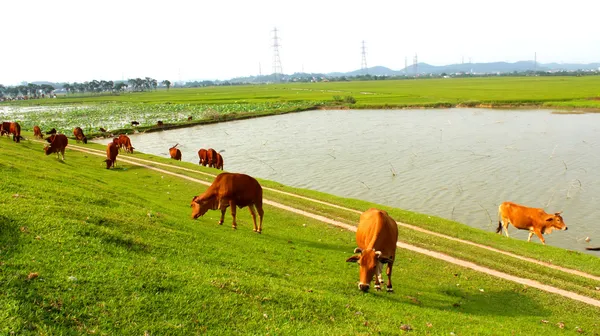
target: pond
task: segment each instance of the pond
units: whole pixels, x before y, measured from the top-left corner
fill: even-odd
[[[570,231],[558,231],[546,236],[546,244],[579,250],[589,245],[600,246],[600,209],[597,198],[600,194],[600,152],[594,149],[600,145],[600,114],[569,115],[552,113],[548,110],[432,109],[410,110],[321,110],[229,122],[154,133],[130,135],[134,147],[140,151],[168,157],[168,148],[179,142],[184,161],[198,163],[197,149],[210,147],[222,152],[226,171],[240,172],[292,186],[317,190],[341,196],[360,199],[455,220],[493,233],[497,226],[497,210],[500,203],[507,200],[552,212],[564,211],[563,216]],[[527,232],[510,227],[511,238],[527,239]],[[585,242],[586,236],[592,239],[590,245]]]

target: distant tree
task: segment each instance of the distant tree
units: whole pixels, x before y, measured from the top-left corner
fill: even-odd
[[[115,84],[114,85],[114,90],[117,91],[124,91],[127,86],[128,85],[124,82],[119,82]]]
[[[167,90],[169,90],[171,85],[171,82],[168,80],[164,80],[160,83],[166,86],[167,88]]]

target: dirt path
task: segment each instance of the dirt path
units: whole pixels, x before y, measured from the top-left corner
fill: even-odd
[[[599,300],[543,284],[534,280],[519,277],[478,265],[474,263],[449,256],[445,254],[429,250],[401,242],[397,242],[398,247],[428,256],[490,275],[559,295],[591,305],[595,306],[600,308],[600,300]],[[304,216],[354,232],[356,231],[356,227],[319,215],[311,213],[276,202],[267,199],[263,199],[264,203],[284,210]],[[197,183],[209,186],[211,183],[194,178],[169,171],[132,160],[128,157],[120,156],[118,161],[139,166],[165,174],[171,175]],[[104,157],[106,154],[98,150],[93,150],[75,145],[69,145],[69,149],[78,151],[93,155]],[[136,159],[154,164],[161,164],[159,163],[142,159]],[[203,173],[210,176],[214,175]],[[166,165],[170,167],[174,166]]]
[[[403,227],[435,236],[473,246],[484,249],[511,257],[571,274],[583,277],[600,282],[600,276],[595,275],[541,261],[498,249],[493,247],[446,235],[401,222],[396,222],[399,226]],[[267,187],[263,187],[263,189],[271,191],[316,203],[339,209],[358,214],[360,215],[362,212],[357,210],[322,201]],[[164,166],[180,170],[199,174],[213,178],[217,176],[215,175],[183,167],[176,166],[135,157],[128,156],[125,158],[155,165]],[[103,151],[77,146],[75,148],[83,149],[96,152],[100,154],[105,155]]]

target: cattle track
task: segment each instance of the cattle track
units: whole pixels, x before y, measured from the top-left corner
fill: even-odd
[[[503,279],[556,294],[600,308],[600,300],[589,297],[544,284],[537,281],[512,275],[444,254],[401,242],[397,242],[398,247],[418,253]],[[554,269],[595,280],[600,281],[600,277],[591,274],[543,262],[480,244],[452,237],[417,227],[409,224],[398,222],[398,225],[432,235],[485,249]],[[149,165],[150,164],[164,166],[203,175],[214,178],[215,175],[191,169],[139,158],[120,156],[120,161],[184,179],[208,186],[212,183]],[[269,205],[351,231],[356,233],[356,227],[322,216],[266,199],[264,199],[264,203]],[[285,192],[272,188],[262,187],[264,189],[344,210],[360,214],[360,211],[318,200]],[[69,144],[69,149],[78,151],[98,156],[106,156],[104,151]]]

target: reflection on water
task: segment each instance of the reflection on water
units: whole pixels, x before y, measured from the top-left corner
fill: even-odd
[[[583,239],[589,236],[592,240],[591,245],[600,245],[600,211],[596,205],[596,198],[600,193],[600,158],[597,150],[600,140],[600,114],[570,115],[552,114],[547,110],[421,109],[417,110],[369,110],[313,111],[130,136],[134,147],[140,151],[168,157],[168,148],[179,142],[184,161],[198,163],[198,148],[222,149],[226,171],[240,172],[292,186],[317,190],[346,197],[356,198],[451,219],[492,232],[497,228],[497,207],[503,201],[508,200],[534,207],[541,207],[550,212],[564,211],[563,216],[570,230],[565,232],[555,232],[545,238],[548,244],[580,250],[587,246]],[[526,240],[527,232],[511,228],[512,236]]]

